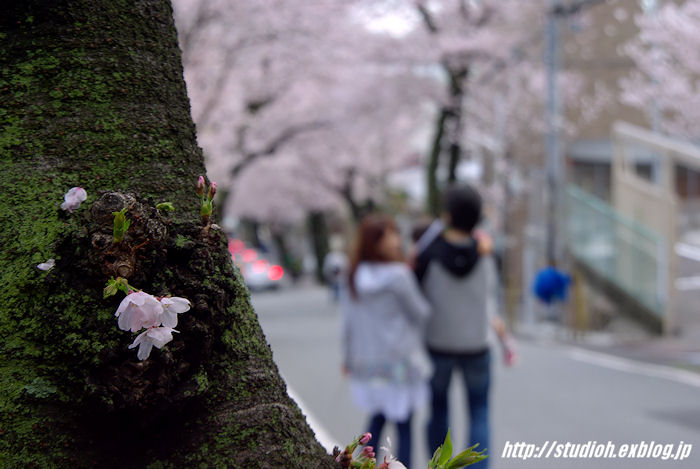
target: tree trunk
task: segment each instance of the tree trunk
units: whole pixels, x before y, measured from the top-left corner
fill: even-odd
[[[0,157],[3,174],[0,196],[1,289],[0,294],[0,467],[334,467],[334,463],[317,442],[297,406],[289,399],[239,275],[230,262],[225,235],[219,228],[203,229],[194,184],[204,168],[190,115],[170,4],[164,0],[31,0],[5,3],[0,20]],[[174,340],[142,362],[128,347],[135,335],[118,329],[114,313],[123,295],[103,299],[102,289],[110,275],[127,276],[130,284],[151,294],[187,297],[193,309],[181,315]],[[88,191],[88,200],[71,215],[57,208],[70,186],[82,186]],[[131,225],[122,244],[112,243],[112,212],[126,206]],[[177,209],[171,214],[159,214],[154,204],[170,200]],[[36,269],[35,265],[53,257],[57,265],[48,273]]]
[[[442,152],[443,141],[445,130],[445,125],[449,112],[448,108],[442,107],[437,120],[429,157],[426,174],[427,178],[427,195],[426,206],[428,213],[434,216],[439,216],[441,210],[440,191],[438,184],[437,175],[439,164],[440,156]]]
[[[428,213],[438,217],[441,211],[441,192],[437,177],[441,155],[447,146],[448,152],[447,182],[451,184],[457,181],[457,170],[462,154],[462,119],[465,81],[468,75],[468,67],[458,66],[451,66],[447,63],[442,66],[449,78],[449,104],[441,108],[437,119],[427,167],[427,183],[426,206]],[[449,145],[444,145],[446,140]]]
[[[329,238],[327,225],[324,213],[320,211],[313,211],[308,214],[308,228],[311,235],[314,253],[316,261],[316,278],[321,284],[326,282],[323,270],[324,260],[329,251]]]
[[[457,170],[462,154],[462,143],[463,125],[462,120],[463,112],[464,88],[468,74],[468,68],[464,67],[446,67],[450,80],[450,107],[451,111],[448,116],[450,121],[445,123],[449,128],[447,135],[449,143],[448,184],[451,184],[457,181]]]

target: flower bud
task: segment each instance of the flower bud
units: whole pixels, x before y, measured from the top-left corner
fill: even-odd
[[[372,436],[370,432],[367,432],[360,437],[359,442],[360,444],[365,445],[371,440]]]
[[[201,196],[203,196],[204,195],[205,183],[204,177],[200,175],[198,180],[197,189],[197,193]]]
[[[209,189],[209,193],[208,195],[210,199],[214,199],[213,198],[216,193],[217,187],[216,182],[211,182]]]

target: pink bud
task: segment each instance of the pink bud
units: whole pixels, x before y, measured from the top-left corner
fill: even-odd
[[[214,196],[216,192],[217,187],[216,182],[211,182],[209,189],[209,197],[211,200]]]
[[[365,445],[370,441],[372,437],[371,433],[367,432],[360,437],[359,442],[360,444]]]
[[[364,447],[361,454],[366,458],[371,459],[375,458],[376,455],[372,446],[368,446]]]
[[[198,180],[197,189],[197,193],[201,196],[205,195],[204,194],[205,182],[204,177],[200,175]]]

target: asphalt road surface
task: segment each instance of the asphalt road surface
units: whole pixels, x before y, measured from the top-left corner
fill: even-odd
[[[491,408],[492,424],[492,446],[489,450],[491,469],[510,468],[700,468],[700,376],[687,371],[647,364],[547,342],[519,341],[518,348],[520,361],[514,368],[504,368],[497,352],[494,360]],[[342,376],[340,368],[339,312],[326,289],[306,286],[253,294],[253,302],[276,361],[292,395],[301,406],[318,438],[327,447],[346,444],[365,430],[366,417],[354,407],[350,398],[347,380]],[[553,458],[560,444],[589,443],[608,445],[610,441],[618,451],[622,445],[645,444],[651,448],[666,449],[657,445],[672,445],[672,456],[676,456],[680,444],[692,444],[691,454],[685,460],[663,460],[655,458]],[[466,415],[463,392],[458,385],[462,381],[453,377],[450,427],[456,449],[463,448],[466,441]],[[415,468],[425,468],[428,457],[423,441],[427,410],[415,417],[413,459]],[[503,453],[509,442],[520,455],[542,452],[542,458],[505,458]],[[551,448],[550,458],[544,458]]]

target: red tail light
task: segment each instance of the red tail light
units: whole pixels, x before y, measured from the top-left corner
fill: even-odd
[[[282,267],[278,265],[273,265],[269,267],[267,274],[270,280],[275,281],[276,281],[282,278],[284,274],[284,271]]]
[[[257,259],[258,255],[256,251],[252,249],[246,249],[242,252],[241,257],[242,255],[242,261],[248,263],[252,262]]]

